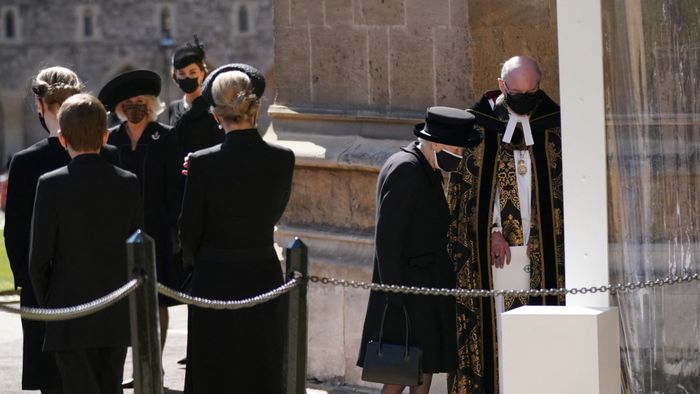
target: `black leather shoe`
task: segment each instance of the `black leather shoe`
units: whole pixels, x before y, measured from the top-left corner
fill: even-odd
[[[135,388],[134,387],[134,379],[132,378],[128,378],[122,382],[122,388],[127,389]]]
[[[182,365],[186,365],[187,363],[187,358],[185,357],[177,361],[177,364]]]

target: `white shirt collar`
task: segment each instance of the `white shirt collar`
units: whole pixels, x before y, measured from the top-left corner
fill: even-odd
[[[525,142],[528,147],[534,145],[534,141],[532,135],[529,119],[529,115],[521,115],[514,113],[509,109],[509,118],[508,123],[506,127],[505,133],[502,141],[506,143],[510,143],[512,139],[517,123],[521,123],[523,131]]]

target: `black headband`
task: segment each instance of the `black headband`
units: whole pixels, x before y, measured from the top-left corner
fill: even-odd
[[[202,96],[210,106],[215,106],[212,94],[212,89],[213,83],[217,76],[223,73],[233,71],[239,71],[245,73],[251,81],[253,92],[258,98],[261,98],[265,89],[265,79],[262,73],[258,70],[250,65],[237,63],[222,66],[213,71],[207,76],[202,85]]]

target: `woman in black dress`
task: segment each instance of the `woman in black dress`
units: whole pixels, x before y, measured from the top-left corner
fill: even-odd
[[[108,110],[115,113],[123,123],[110,129],[108,143],[117,147],[122,168],[134,173],[140,181],[144,212],[144,231],[155,240],[157,281],[169,287],[179,288],[181,273],[172,261],[172,241],[170,236],[168,214],[179,203],[173,198],[174,176],[168,165],[172,148],[169,141],[170,127],[156,121],[157,116],[163,111],[164,105],[158,98],[161,87],[161,79],[156,73],[146,70],[137,70],[120,74],[105,85],[99,93],[99,98]],[[176,303],[172,299],[159,295],[159,305],[161,348],[165,342],[169,318],[167,307]]]
[[[193,265],[192,295],[209,299],[232,300],[255,296],[280,286],[283,282],[283,275],[273,243],[274,226],[283,214],[290,195],[295,157],[290,150],[266,143],[255,128],[264,81],[258,71],[248,66],[228,65],[216,70],[205,80],[203,96],[208,99],[215,117],[226,133],[224,143],[191,154],[180,223],[180,231],[184,263]],[[284,325],[281,300],[277,299],[251,308],[229,311],[214,310],[192,307],[188,324],[188,354],[185,393],[262,393],[277,394],[282,392],[282,341]]]
[[[202,85],[207,73],[204,47],[194,35],[194,43],[188,43],[175,49],[172,59],[172,79],[184,93],[181,99],[171,102],[169,106],[169,122],[172,127],[171,138],[172,151],[170,167],[177,182],[175,186],[175,210],[170,213],[172,239],[177,241],[177,219],[179,218],[186,177],[181,172],[184,159],[190,153],[222,143],[224,139],[224,133],[209,110],[209,105],[201,95]],[[181,267],[182,263],[179,245],[174,245],[177,252],[174,256],[174,263]],[[182,275],[187,276],[189,272]]]

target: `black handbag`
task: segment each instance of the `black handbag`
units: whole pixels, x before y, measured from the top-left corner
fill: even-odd
[[[409,386],[416,386],[422,384],[422,349],[416,346],[409,346],[409,331],[410,325],[408,313],[405,306],[402,306],[405,317],[405,329],[406,335],[404,344],[391,344],[383,343],[383,332],[386,315],[389,305],[386,304],[383,312],[379,335],[379,342],[370,341],[366,346],[362,376],[362,380],[372,382]]]

